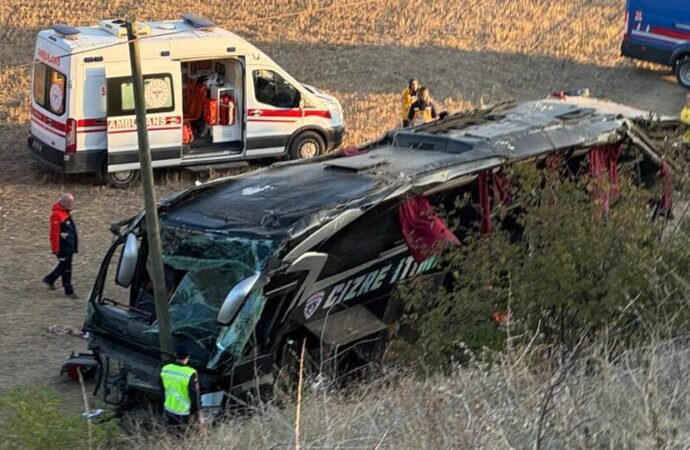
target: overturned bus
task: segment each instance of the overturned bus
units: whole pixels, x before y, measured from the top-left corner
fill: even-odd
[[[438,278],[438,258],[433,244],[455,242],[460,236],[429,209],[468,195],[477,208],[461,208],[460,224],[490,226],[492,198],[499,190],[489,187],[501,167],[509,163],[542,163],[549,154],[560,154],[570,164],[584,166],[605,156],[609,164],[634,159],[650,177],[669,176],[668,164],[636,125],[643,112],[584,99],[550,98],[545,100],[508,104],[450,116],[444,120],[393,132],[371,144],[310,160],[285,163],[199,185],[159,202],[159,210],[166,285],[174,341],[185,343],[191,350],[191,365],[199,371],[204,407],[221,407],[230,401],[272,386],[281,368],[291,363],[304,342],[308,361],[339,374],[379,359],[401,310],[393,294],[400,282],[423,276]],[[105,399],[127,407],[158,396],[160,362],[157,325],[147,264],[147,240],[143,213],[112,228],[117,236],[102,264],[88,302],[85,329],[90,332],[89,346],[100,363],[98,388]],[[670,198],[663,198],[662,207],[670,208]]]

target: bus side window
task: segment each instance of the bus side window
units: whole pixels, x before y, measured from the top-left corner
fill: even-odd
[[[396,202],[379,206],[374,210],[368,212],[351,224],[347,226],[322,244],[319,251],[328,254],[328,259],[320,275],[319,280],[356,267],[375,259],[383,252],[391,249],[404,242],[399,219],[399,206]]]

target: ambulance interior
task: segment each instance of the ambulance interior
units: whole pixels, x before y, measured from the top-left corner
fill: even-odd
[[[183,143],[187,149],[186,154],[190,155],[215,151],[226,150],[241,152],[243,148],[242,109],[244,104],[243,73],[243,64],[237,59],[228,58],[181,62],[183,88]]]

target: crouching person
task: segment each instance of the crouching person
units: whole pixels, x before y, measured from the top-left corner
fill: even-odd
[[[416,101],[410,105],[408,113],[408,124],[411,126],[416,126],[437,119],[445,119],[449,114],[445,111],[438,113],[435,103],[432,99],[428,87],[421,87]]]
[[[166,424],[170,431],[179,436],[183,436],[191,425],[196,424],[203,426],[200,404],[200,391],[198,375],[196,370],[188,365],[190,357],[189,351],[185,345],[179,344],[175,351],[177,360],[173,363],[168,364],[163,367],[160,374],[164,396],[164,415]]]

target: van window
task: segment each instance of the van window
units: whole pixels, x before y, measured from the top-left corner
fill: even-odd
[[[253,71],[253,80],[256,101],[266,104],[281,108],[294,108],[299,107],[300,96],[299,91],[279,74],[271,70],[262,69]]]
[[[54,69],[42,63],[37,62],[34,67],[33,90],[33,97],[37,104],[52,113],[58,115],[62,115],[65,111],[66,76]]]
[[[174,92],[171,74],[151,74],[149,75],[144,75],[144,91],[147,113],[157,113],[170,112],[175,109],[174,100]],[[110,117],[127,115],[131,115],[135,114],[134,101],[133,86],[131,77],[115,77],[107,79],[107,113]]]

